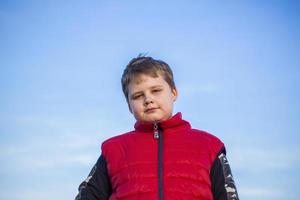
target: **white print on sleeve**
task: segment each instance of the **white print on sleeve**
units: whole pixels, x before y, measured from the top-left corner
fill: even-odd
[[[218,157],[221,163],[223,171],[225,181],[225,185],[224,185],[227,195],[227,199],[230,200],[239,200],[239,199],[236,188],[231,171],[228,161],[225,154],[223,153],[218,156]]]

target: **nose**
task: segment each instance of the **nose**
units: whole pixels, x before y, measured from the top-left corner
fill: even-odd
[[[144,101],[144,105],[146,105],[146,106],[153,103],[153,99],[149,96],[146,96]]]

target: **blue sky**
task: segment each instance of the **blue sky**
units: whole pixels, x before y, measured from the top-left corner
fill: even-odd
[[[0,199],[21,200],[44,199],[73,199],[77,193],[77,186],[87,175],[100,154],[100,145],[105,139],[132,129],[134,120],[129,112],[121,90],[120,79],[123,69],[130,59],[142,52],[165,61],[173,68],[179,96],[175,106],[175,112],[181,111],[184,118],[190,121],[193,127],[211,132],[224,141],[241,199],[274,200],[284,199],[290,200],[299,198],[300,166],[300,109],[299,105],[300,91],[300,21],[299,2],[293,1],[153,1],[149,2],[135,1],[13,1],[0,1],[0,106],[0,160],[1,164]]]

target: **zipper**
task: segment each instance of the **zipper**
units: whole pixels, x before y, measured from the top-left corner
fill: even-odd
[[[154,123],[154,139],[157,139],[158,141],[158,198],[159,200],[163,200],[163,169],[162,165],[163,157],[163,136],[161,128],[159,127],[157,123]]]
[[[159,139],[159,135],[158,126],[156,122],[154,124],[154,136],[153,134],[154,139]]]

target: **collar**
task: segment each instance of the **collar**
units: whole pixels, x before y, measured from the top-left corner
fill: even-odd
[[[182,115],[180,111],[173,116],[165,121],[159,122],[157,124],[162,130],[166,130],[171,128],[180,129],[189,129],[191,128],[190,123],[182,119]],[[134,126],[135,130],[137,131],[146,132],[153,131],[154,129],[154,123],[149,123],[141,122],[137,121]]]

